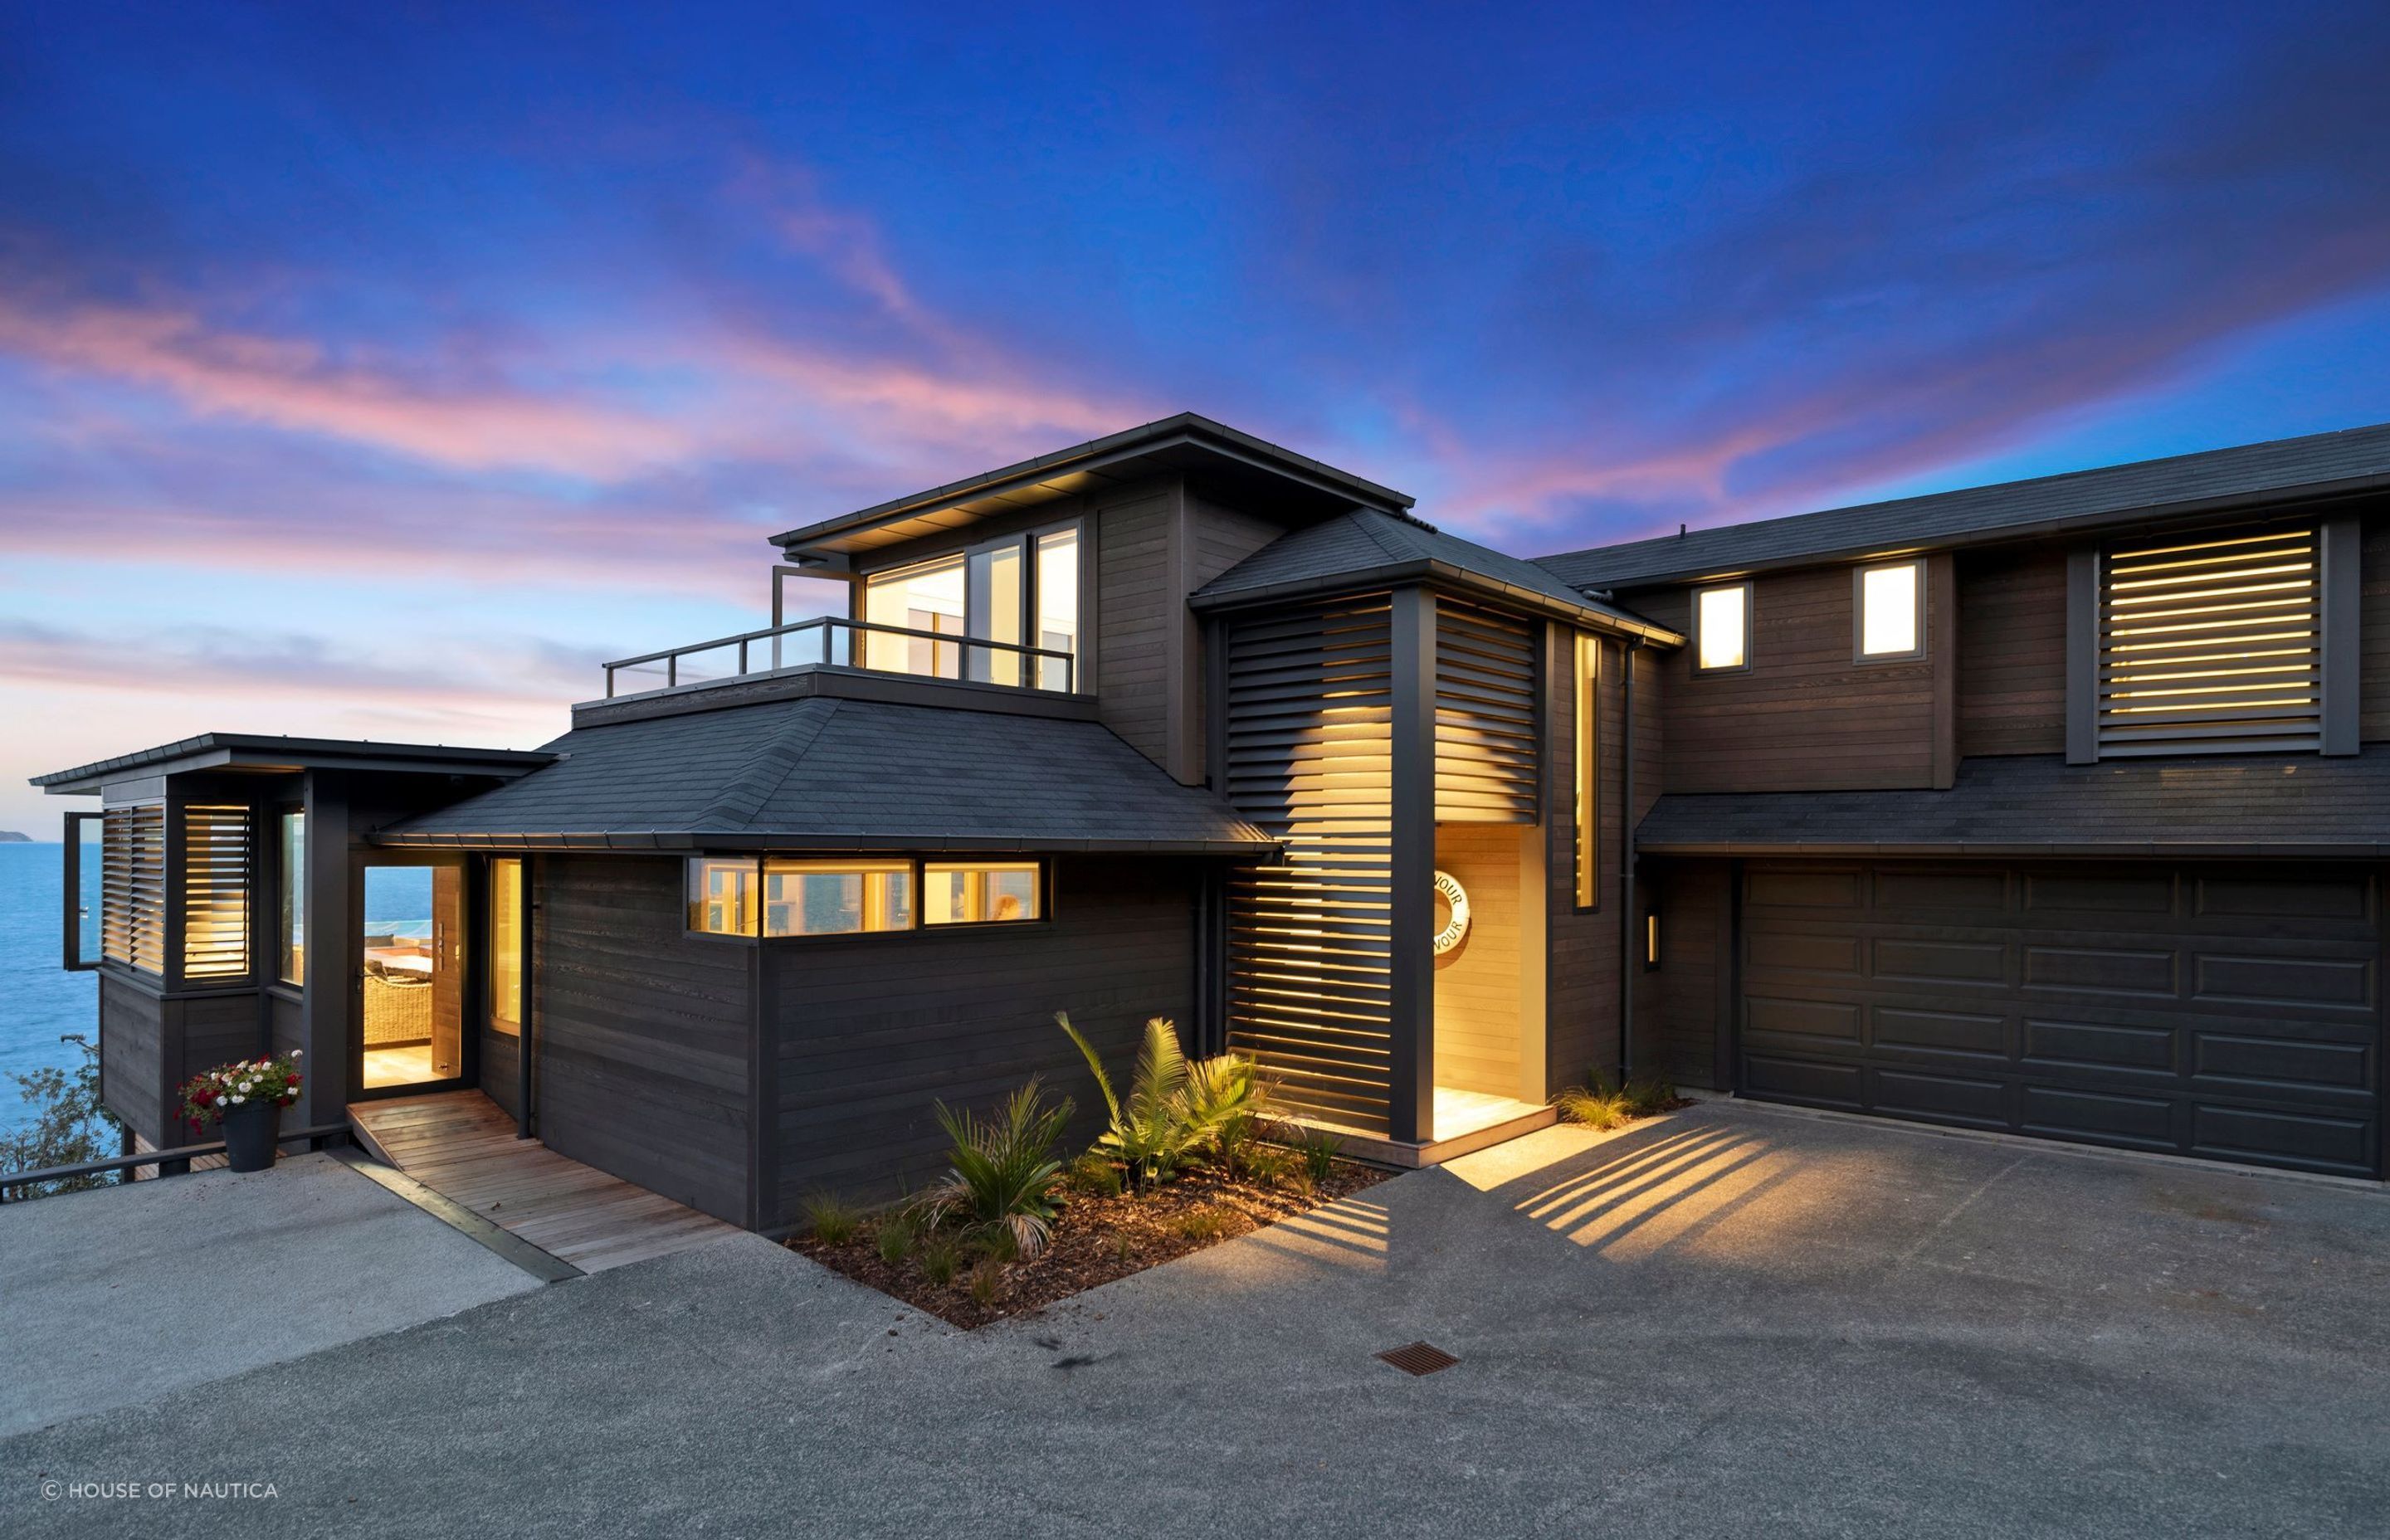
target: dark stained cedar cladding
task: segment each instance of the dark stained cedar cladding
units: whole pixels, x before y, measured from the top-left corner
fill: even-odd
[[[1536,633],[1523,622],[1447,599],[1437,600],[1435,816],[1438,822],[1528,825],[1537,818],[1539,764],[1536,691]]]
[[[1392,645],[1388,597],[1376,595],[1232,620],[1226,630],[1226,789],[1231,803],[1284,846],[1279,864],[1237,871],[1229,887],[1227,1034],[1231,1048],[1254,1058],[1277,1081],[1283,1099],[1298,1111],[1379,1135],[1387,1130],[1391,1090]]]

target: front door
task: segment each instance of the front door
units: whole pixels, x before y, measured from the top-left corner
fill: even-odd
[[[369,864],[364,866],[359,1013],[361,1084],[366,1092],[460,1083],[464,1078],[466,938],[463,870],[460,865]]]

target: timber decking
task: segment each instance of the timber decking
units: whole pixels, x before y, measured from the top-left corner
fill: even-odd
[[[369,1150],[427,1187],[564,1262],[589,1273],[664,1255],[740,1233],[729,1225],[561,1155],[534,1140],[517,1139],[514,1121],[478,1090],[352,1104],[348,1118]]]

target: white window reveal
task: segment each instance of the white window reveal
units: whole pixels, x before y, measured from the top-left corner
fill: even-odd
[[[1861,661],[1883,661],[1921,658],[1925,652],[1923,616],[1924,591],[1922,560],[1910,559],[1862,566],[1856,571],[1857,658]]]
[[[1698,589],[1695,596],[1695,671],[1700,673],[1728,672],[1749,667],[1749,635],[1752,588],[1747,582]]]

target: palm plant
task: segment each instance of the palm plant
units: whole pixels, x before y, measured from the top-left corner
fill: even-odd
[[[1163,1017],[1149,1019],[1124,1104],[1118,1095],[1098,1054],[1062,1011],[1055,1019],[1085,1057],[1105,1100],[1110,1121],[1097,1146],[1125,1165],[1131,1181],[1140,1190],[1174,1176],[1180,1166],[1213,1148],[1224,1129],[1260,1113],[1266,1100],[1262,1083],[1252,1062],[1229,1054],[1190,1062],[1181,1050],[1174,1023]]]
[[[971,1228],[983,1233],[1000,1228],[1008,1235],[1014,1254],[1026,1261],[1043,1252],[1054,1213],[1052,1190],[1064,1167],[1052,1151],[1074,1108],[1068,1097],[1051,1103],[1034,1076],[987,1116],[937,1103],[934,1115],[951,1141],[948,1176],[925,1196],[932,1226],[958,1211]]]

